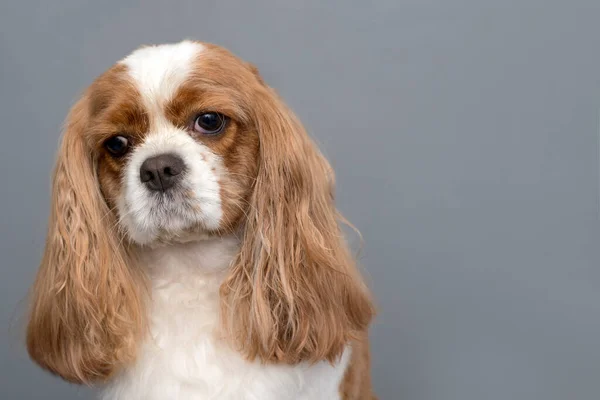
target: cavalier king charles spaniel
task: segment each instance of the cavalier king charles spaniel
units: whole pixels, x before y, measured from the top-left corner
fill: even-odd
[[[306,133],[300,122],[259,75],[255,67],[217,46],[193,41],[140,48],[99,76],[70,110],[53,176],[51,213],[45,251],[32,293],[27,339],[28,353],[41,367],[73,383],[102,384],[102,398],[123,400],[214,399],[256,400],[319,399],[373,399],[369,369],[368,326],[374,314],[372,299],[350,253],[338,223],[344,221],[334,204],[334,178],[332,169]]]

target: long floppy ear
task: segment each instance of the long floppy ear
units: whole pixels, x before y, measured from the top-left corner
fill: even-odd
[[[71,382],[88,383],[108,377],[121,365],[133,357],[136,340],[143,328],[142,307],[138,273],[129,266],[127,254],[114,229],[114,218],[100,193],[92,151],[86,144],[83,135],[88,117],[88,101],[85,95],[73,108],[69,115],[53,177],[52,206],[45,250],[33,289],[29,323],[27,330],[27,347],[31,358],[42,367]]]
[[[267,362],[296,363],[302,361],[336,360],[349,342],[365,332],[374,312],[370,297],[346,245],[338,223],[341,218],[334,205],[333,192],[334,179],[332,169],[305,132],[299,121],[270,88],[261,85],[253,99],[258,103],[254,117],[260,141],[260,166],[248,213],[241,250],[234,263],[230,275],[221,288],[225,330],[230,335],[240,351],[250,359],[258,358]]]

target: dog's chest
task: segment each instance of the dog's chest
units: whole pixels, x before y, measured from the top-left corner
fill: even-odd
[[[334,366],[324,362],[313,365],[301,364],[292,366],[284,365],[265,365],[258,362],[248,362],[219,339],[216,333],[219,319],[219,304],[218,291],[221,274],[201,274],[191,273],[184,267],[171,273],[163,271],[152,278],[152,303],[150,307],[150,335],[140,347],[138,356],[134,364],[126,369],[109,384],[103,394],[103,399],[128,400],[203,400],[207,399],[238,400],[276,400],[340,399],[339,386],[348,362],[349,350],[344,355],[340,363]]]

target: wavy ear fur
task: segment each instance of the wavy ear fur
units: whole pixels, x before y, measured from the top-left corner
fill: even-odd
[[[266,362],[295,363],[305,361],[336,360],[350,341],[365,332],[374,312],[369,293],[360,276],[343,238],[338,222],[341,218],[334,205],[332,169],[305,132],[301,124],[271,89],[262,85],[259,79],[260,87],[254,98],[258,105],[254,117],[260,141],[260,166],[249,209],[241,250],[233,265],[232,272],[221,288],[225,330],[232,336],[240,351],[250,359],[258,358]]]
[[[137,339],[144,326],[138,272],[131,269],[127,253],[116,232],[114,218],[100,193],[92,151],[85,143],[84,132],[88,118],[88,99],[85,95],[73,108],[69,115],[54,173],[52,191],[52,205],[45,251],[32,293],[32,302],[27,333],[27,346],[31,358],[44,368],[71,382],[86,383],[107,378],[121,365],[132,359]]]

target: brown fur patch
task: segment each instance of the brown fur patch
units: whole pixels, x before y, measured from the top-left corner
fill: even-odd
[[[99,77],[88,89],[90,117],[86,129],[85,136],[97,158],[97,170],[101,190],[110,207],[114,207],[121,190],[121,184],[127,157],[114,157],[106,151],[103,146],[106,139],[116,135],[121,135],[127,138],[131,147],[141,143],[150,126],[149,118],[142,104],[140,94],[128,76],[126,66],[118,63]]]
[[[229,71],[221,67],[231,60],[230,55],[210,46],[211,52],[204,52],[196,61],[194,71],[177,91],[165,109],[166,116],[174,125],[189,131],[191,136],[222,158],[226,174],[219,180],[223,212],[220,233],[233,232],[238,229],[248,211],[249,199],[257,173],[259,157],[259,139],[256,129],[248,118],[249,105],[243,101],[251,97],[250,93],[258,84],[257,80],[240,65],[231,66]],[[204,136],[191,130],[194,120],[201,112],[218,112],[228,117],[228,124],[225,131],[215,136]],[[241,85],[240,75],[246,75],[245,85]]]

